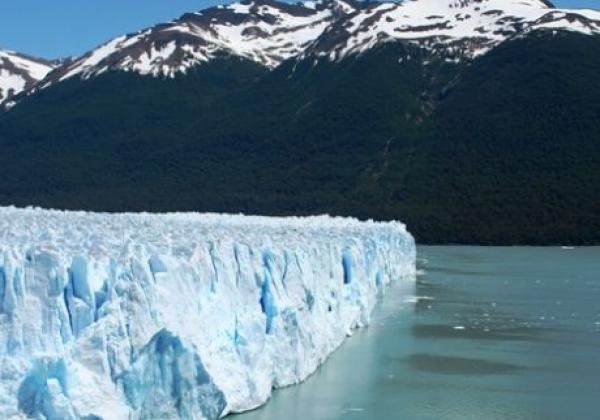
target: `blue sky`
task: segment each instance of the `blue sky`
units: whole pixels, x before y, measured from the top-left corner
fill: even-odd
[[[211,0],[35,0],[0,0],[0,14],[2,21],[0,28],[0,48],[10,49],[46,58],[57,58],[80,54],[113,37],[125,33],[135,31],[159,22],[163,22],[179,16],[187,11],[196,11],[225,1]],[[556,0],[555,4],[560,7],[588,7],[600,9],[600,0]]]

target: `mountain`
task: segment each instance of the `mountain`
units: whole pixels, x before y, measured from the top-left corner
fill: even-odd
[[[558,10],[543,2],[503,0],[471,1],[419,0],[400,3],[347,3],[328,1],[290,5],[263,1],[212,8],[113,41],[53,71],[32,90],[16,98],[19,104],[0,116],[0,167],[0,203],[104,211],[164,211],[187,210],[257,213],[277,215],[327,213],[367,218],[404,220],[419,242],[509,244],[600,243],[600,119],[600,12]]]
[[[80,57],[61,66],[40,84],[43,88],[76,76],[85,79],[100,75],[108,71],[123,71],[155,76],[170,77],[186,73],[191,68],[224,55],[239,56],[273,70],[287,59],[307,56],[326,57],[333,61],[366,51],[378,44],[398,40],[404,40],[451,60],[470,58],[483,54],[503,41],[540,29],[561,29],[591,34],[600,32],[600,12],[589,10],[557,10],[546,0],[410,0],[397,3],[363,2],[352,0],[323,0],[291,4],[270,0],[252,0],[209,8],[199,12],[185,14],[178,19],[134,33],[117,37]]]
[[[11,98],[20,93],[33,87],[36,83],[45,78],[45,77],[58,63],[42,59],[36,58],[10,51],[0,50],[0,106],[5,103],[11,100]]]

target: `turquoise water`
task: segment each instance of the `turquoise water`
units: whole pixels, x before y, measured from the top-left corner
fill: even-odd
[[[419,252],[419,275],[416,284],[394,284],[376,311],[371,327],[358,332],[341,347],[318,372],[301,385],[278,391],[264,408],[234,417],[235,420],[416,419],[574,419],[600,419],[600,248],[548,248],[420,247]]]

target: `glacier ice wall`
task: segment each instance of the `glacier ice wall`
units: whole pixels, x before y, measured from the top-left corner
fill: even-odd
[[[0,418],[79,419],[134,419],[157,418],[215,419],[230,413],[252,409],[266,402],[274,388],[298,383],[314,372],[354,329],[366,325],[377,297],[391,280],[414,281],[415,243],[402,223],[378,223],[331,217],[276,218],[199,214],[97,214],[29,209],[0,208]]]

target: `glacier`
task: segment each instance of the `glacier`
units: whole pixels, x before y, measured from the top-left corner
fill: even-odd
[[[391,281],[415,282],[415,241],[400,222],[377,222],[325,216],[281,218],[189,213],[167,214],[107,214],[0,207],[0,419],[147,419],[151,418],[214,419],[264,405],[274,389],[297,384],[313,373],[354,329],[368,325],[374,304]]]

